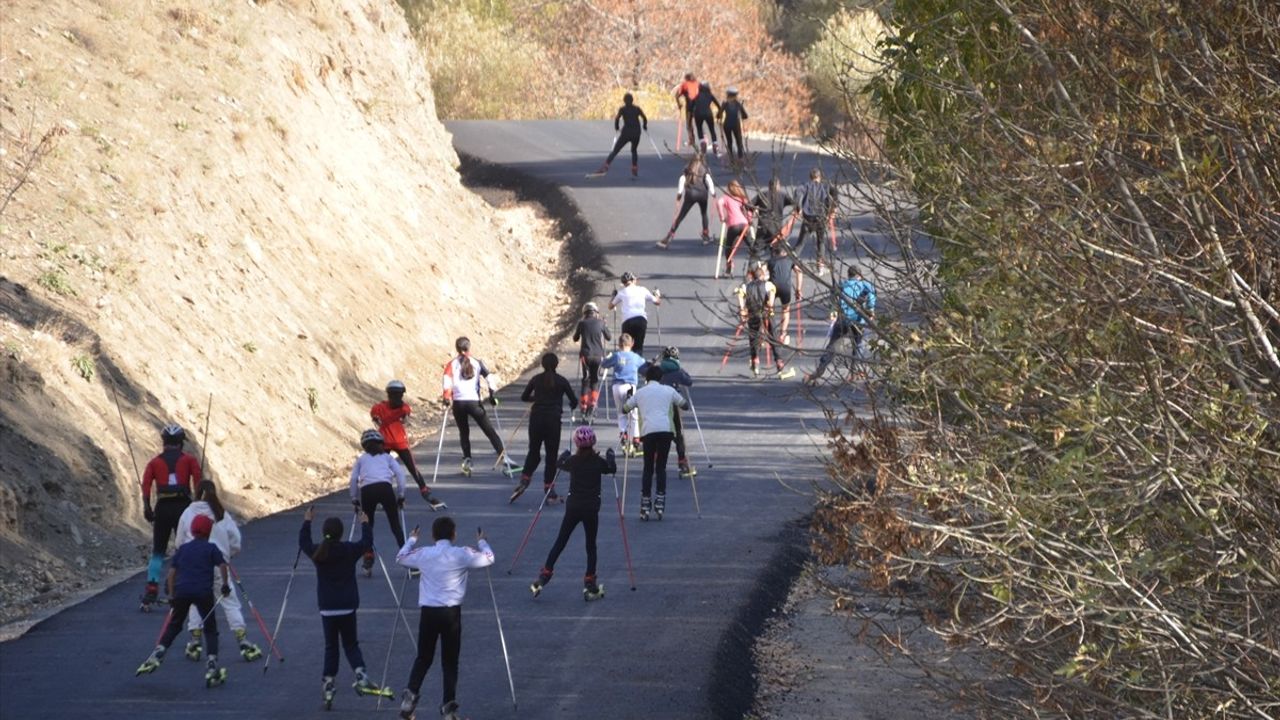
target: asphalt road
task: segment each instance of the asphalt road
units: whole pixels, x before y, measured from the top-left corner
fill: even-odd
[[[450,422],[438,485],[468,542],[477,524],[486,528],[498,559],[491,573],[519,706],[513,709],[486,573],[473,572],[465,606],[459,701],[470,718],[738,718],[750,700],[749,632],[785,590],[801,540],[796,528],[811,500],[787,489],[821,477],[817,456],[823,419],[791,380],[749,380],[741,354],[719,373],[726,333],[733,334],[722,313],[734,283],[710,278],[715,249],[698,244],[695,218],[687,219],[669,252],[653,247],[671,221],[675,182],[682,165],[664,146],[674,142],[674,125],[654,122],[651,128],[665,155],[660,162],[645,141],[639,179],[631,180],[625,152],[604,179],[583,178],[601,163],[614,134],[607,123],[545,121],[522,123],[464,122],[449,125],[460,153],[503,167],[503,178],[551,201],[561,192],[576,204],[598,243],[596,285],[581,294],[607,299],[618,274],[628,269],[666,298],[659,317],[651,313],[648,355],[669,344],[680,346],[686,369],[696,378],[693,395],[713,469],[688,422],[702,517],[697,517],[689,481],[678,478],[672,457],[667,517],[662,521],[638,521],[639,461],[626,467],[628,534],[638,589],[630,591],[612,490],[607,485],[601,512],[599,576],[608,594],[601,602],[583,603],[580,580],[585,563],[580,530],[558,562],[556,578],[535,601],[527,590],[557,532],[562,506],[545,510],[513,575],[506,573],[541,496],[537,491],[508,506],[509,480],[487,469],[491,457],[480,440],[475,477],[466,480],[457,473],[460,451]],[[0,645],[0,718],[263,717],[365,717],[375,715],[375,701],[350,692],[351,672],[343,661],[336,707],[326,714],[320,703],[321,627],[316,609],[314,572],[304,558],[289,597],[279,644],[287,659],[264,672],[225,649],[222,657],[231,674],[226,686],[206,691],[200,666],[183,658],[179,644],[156,674],[135,679],[134,670],[152,648],[163,614],[136,611],[142,574],[38,625],[21,638]],[[295,554],[300,510],[249,523],[237,567],[254,602],[274,626]],[[379,679],[391,643],[389,683],[399,694],[414,656],[385,577],[361,580],[360,641],[372,676]],[[757,172],[767,178],[771,161],[786,182],[799,182],[817,158],[791,152],[757,158]],[[502,391],[501,422],[509,434],[524,408],[517,397],[524,378]],[[441,683],[438,662],[428,676],[418,717],[436,717]],[[344,487],[316,504],[318,517],[351,517]],[[398,593],[404,576],[390,563],[395,549],[381,517],[374,528]],[[410,498],[407,524],[429,526],[434,516],[419,499]],[[558,337],[563,369],[575,384],[572,344]],[[419,465],[431,469],[435,437],[416,447]],[[611,422],[597,422],[602,441],[616,438]],[[521,430],[512,452],[521,456],[527,446]],[[395,703],[385,703],[379,716],[393,718]],[[712,165],[717,181],[727,179],[727,169]],[[406,607],[413,607],[417,589],[410,584]]]

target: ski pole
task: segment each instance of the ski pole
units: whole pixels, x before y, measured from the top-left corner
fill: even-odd
[[[435,486],[443,447],[445,431],[449,413],[449,406],[442,411],[442,419],[436,458],[433,471],[431,486]]]
[[[358,507],[353,514],[353,519],[350,525],[349,530],[348,543],[353,541],[356,526],[360,524],[359,521],[360,510]]]
[[[213,393],[210,393],[207,405],[205,423],[203,433],[201,437],[201,450],[199,466],[203,476],[205,465],[205,452],[208,442],[208,431],[213,397]]]
[[[245,590],[242,581],[235,568],[230,562],[226,563],[239,592],[255,618],[260,628],[267,640],[272,652],[282,661],[284,658],[273,637],[268,631],[264,621],[248,594]]]
[[[173,617],[173,609],[171,604],[162,623],[155,642],[155,646],[159,646],[165,632],[169,624]]]
[[[747,225],[739,235],[731,249],[726,260],[726,268],[730,267],[737,250],[741,245],[751,225]],[[726,275],[730,274],[727,269],[726,270]]]
[[[492,467],[492,469],[496,469],[503,460],[508,457],[505,448],[511,444],[519,430],[530,416],[532,404],[524,413],[511,433],[507,438],[502,451]],[[498,417],[495,406],[494,416],[496,421]],[[498,421],[499,427],[499,433],[501,433],[500,421]]]
[[[608,376],[609,368],[604,368],[600,376],[599,385],[605,397],[604,405],[605,413],[604,415],[606,419],[610,419],[610,401],[612,393],[611,388],[608,383]],[[616,416],[612,419],[616,420]]]
[[[129,433],[124,419],[114,381],[110,385],[119,416],[126,443],[135,472],[135,476],[138,482],[141,483],[141,474],[137,465],[133,450]]]
[[[399,626],[393,622],[391,634],[388,643],[387,653],[384,662],[384,668],[379,685],[380,690],[387,687],[387,679],[389,672],[389,665],[395,637]],[[400,594],[397,600],[397,611],[403,619],[403,599],[405,596],[410,573],[406,570],[405,578],[402,582]],[[377,701],[376,708],[380,711],[383,697],[379,692],[379,697]],[[409,636],[412,642],[413,635],[410,631]]]
[[[658,160],[662,160],[662,155],[657,146],[651,135],[649,135],[646,130],[646,136],[650,141],[653,148],[657,156]]]
[[[723,222],[721,226],[714,270],[714,279],[719,279],[720,275],[720,269],[724,251],[724,247],[727,231],[727,226]]]
[[[837,241],[836,234],[834,213],[828,217],[828,223],[831,247],[833,254],[837,251]]]
[[[380,565],[389,588],[397,604],[397,607],[400,618],[403,622],[410,637],[413,637],[413,633],[402,609],[401,596],[396,594],[394,585],[391,579],[386,565],[380,553],[374,547],[374,553]],[[407,578],[407,570],[406,572],[406,580]]]
[[[515,691],[513,678],[510,667],[509,655],[506,643],[497,603],[491,576],[490,567],[485,565],[486,577],[490,591],[495,613],[495,618],[499,634],[500,642],[503,651],[504,663],[506,668],[513,705],[513,711],[518,710],[518,706]],[[478,535],[482,535],[482,529],[478,527],[477,530]]]
[[[684,119],[682,110],[679,103],[677,103],[678,112],[677,113],[677,126],[676,151],[678,152],[681,144],[683,132]]]
[[[623,448],[624,460],[624,475],[621,498],[619,501],[619,511],[621,515],[625,508],[625,502],[627,495],[627,488],[629,465],[630,449],[626,447]]]
[[[301,554],[301,547],[299,547],[293,565],[282,601],[280,610],[272,637],[278,637],[284,616],[288,598]],[[270,663],[271,656],[269,653],[265,661],[263,671],[265,675]],[[282,663],[284,658],[280,658]]]
[[[721,363],[720,369],[723,370],[740,336],[745,324],[745,320],[740,320],[735,331],[735,333],[726,350]]]
[[[707,460],[707,468],[714,468],[707,448],[696,410],[696,406],[693,401],[691,388],[688,397],[691,411],[698,431],[701,445]],[[696,488],[695,490],[695,498],[696,496]]]
[[[542,500],[524,536],[507,572],[510,575],[523,552],[534,528],[547,502],[550,493],[554,488],[555,482],[560,472],[557,461],[557,468],[551,484],[547,486]]]
[[[211,606],[210,610],[201,617],[200,624],[201,629],[203,630],[205,624],[215,612],[217,608],[222,602],[224,598],[220,593],[215,600],[215,603]]]
[[[617,507],[620,526],[624,546],[624,550],[631,587],[632,592],[636,590],[636,584],[629,547],[623,514],[621,496],[619,493],[616,477],[616,465],[615,472],[611,474],[612,479],[615,492],[615,502]],[[624,455],[624,467],[625,469],[626,458]]]
[[[661,303],[657,302],[655,305],[655,313],[656,325],[658,333],[659,345],[663,344],[662,334],[661,313]],[[660,299],[660,293],[659,295],[659,301]]]
[[[796,274],[796,301],[795,316],[798,336],[797,349],[803,346],[804,338],[804,333],[803,314],[801,309],[801,305],[803,300],[803,273]]]

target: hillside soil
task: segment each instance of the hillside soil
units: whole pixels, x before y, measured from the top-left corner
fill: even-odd
[[[512,379],[531,364],[567,311],[565,241],[552,221],[500,192],[483,199],[463,186],[449,135],[436,119],[428,76],[398,6],[392,0],[155,4],[118,0],[15,0],[0,13],[0,457],[0,624],[21,619],[126,568],[142,568],[150,546],[136,472],[158,449],[158,429],[167,422],[182,423],[236,518],[251,519],[343,487],[371,406],[392,377],[405,381],[415,412],[409,430],[419,440],[433,431],[440,370],[457,336],[469,335],[476,353],[501,379]]]

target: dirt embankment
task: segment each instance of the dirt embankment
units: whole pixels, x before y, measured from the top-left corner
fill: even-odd
[[[158,427],[171,420],[185,426],[234,509],[250,519],[340,487],[359,432],[388,378],[402,378],[421,410],[416,430],[428,432],[427,404],[437,396],[438,372],[458,335],[469,334],[479,355],[508,380],[529,364],[565,307],[561,246],[550,224],[525,207],[494,208],[461,186],[448,135],[437,120],[424,66],[397,5],[392,0],[157,4],[118,0],[7,1],[0,23],[0,116],[3,177],[0,200],[16,189],[0,217],[0,607],[2,624],[119,569],[142,566],[149,544],[135,473],[111,393],[116,388],[139,466],[158,450]],[[47,155],[35,151],[50,130]]]

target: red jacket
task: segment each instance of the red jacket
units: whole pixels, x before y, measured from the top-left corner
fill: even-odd
[[[700,88],[699,81],[694,80],[692,81],[683,81],[678,87],[676,94],[677,100],[682,96],[687,99],[687,105],[691,105],[694,99],[698,96]]]
[[[403,403],[397,408],[392,408],[387,400],[374,405],[370,411],[372,420],[383,436],[384,440],[384,447],[389,450],[408,450],[409,446],[403,420],[411,414],[411,406],[407,403]]]
[[[202,476],[201,468],[195,457],[179,450],[174,454],[167,450],[152,459],[144,470],[142,480],[142,492],[144,500],[150,500],[152,484],[155,483],[157,496],[163,498],[167,496],[180,495],[190,497]]]

